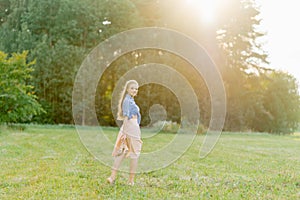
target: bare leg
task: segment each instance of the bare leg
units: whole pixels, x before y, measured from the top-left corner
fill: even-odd
[[[125,154],[122,154],[122,155],[115,157],[114,163],[112,169],[111,175],[110,178],[114,181],[116,178],[117,172],[125,156]]]
[[[134,178],[138,163],[138,158],[132,158],[130,161],[130,171],[129,180],[129,184],[132,184],[133,186],[134,182]]]

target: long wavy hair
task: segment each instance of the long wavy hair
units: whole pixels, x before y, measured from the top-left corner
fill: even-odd
[[[118,105],[117,119],[120,120],[124,120],[123,112],[122,107],[123,102],[128,89],[131,84],[135,84],[138,85],[138,82],[135,80],[128,80],[125,84],[123,89],[121,93],[120,92],[120,97]]]

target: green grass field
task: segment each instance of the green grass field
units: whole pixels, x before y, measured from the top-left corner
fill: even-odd
[[[187,152],[178,160],[167,167],[150,173],[137,174],[136,179],[136,185],[132,187],[126,185],[128,173],[120,173],[117,183],[113,186],[108,185],[105,180],[110,174],[110,168],[101,164],[84,148],[75,129],[71,127],[57,126],[29,126],[23,131],[2,128],[0,134],[0,199],[231,199],[300,199],[300,135],[277,136],[266,134],[252,133],[223,133],[211,154],[204,159],[199,159],[199,149],[205,136],[198,136]],[[153,138],[145,139],[143,148],[147,149],[153,143],[158,144],[161,140]],[[119,129],[108,128],[104,131],[114,138]],[[167,140],[174,135],[160,133],[159,137]]]

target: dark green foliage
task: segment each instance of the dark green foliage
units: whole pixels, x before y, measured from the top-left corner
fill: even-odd
[[[44,0],[37,1],[33,0],[23,1],[19,0],[13,1],[6,1],[1,8],[11,11],[2,25],[0,31],[0,47],[9,53],[25,50],[29,50],[29,59],[36,58],[35,71],[32,73],[33,77],[32,83],[35,87],[35,92],[44,108],[47,112],[40,116],[35,117],[34,120],[41,123],[72,123],[72,106],[71,108],[73,82],[77,71],[81,63],[88,52],[101,41],[114,34],[123,30],[126,30],[138,25],[139,18],[136,15],[135,8],[131,2],[127,1],[106,1],[56,0],[52,1]],[[111,25],[104,25],[102,22],[106,20],[111,21]]]
[[[6,21],[7,19],[7,17],[11,11],[9,9],[10,5],[10,1],[8,0],[0,0],[0,25]]]

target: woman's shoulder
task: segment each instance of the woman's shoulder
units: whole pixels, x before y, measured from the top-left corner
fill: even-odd
[[[123,101],[123,105],[124,104],[132,103],[134,101],[132,100],[134,99],[130,98],[131,97],[126,95]]]
[[[128,101],[134,101],[134,100],[131,96],[127,94],[124,99],[125,102],[125,100]]]

